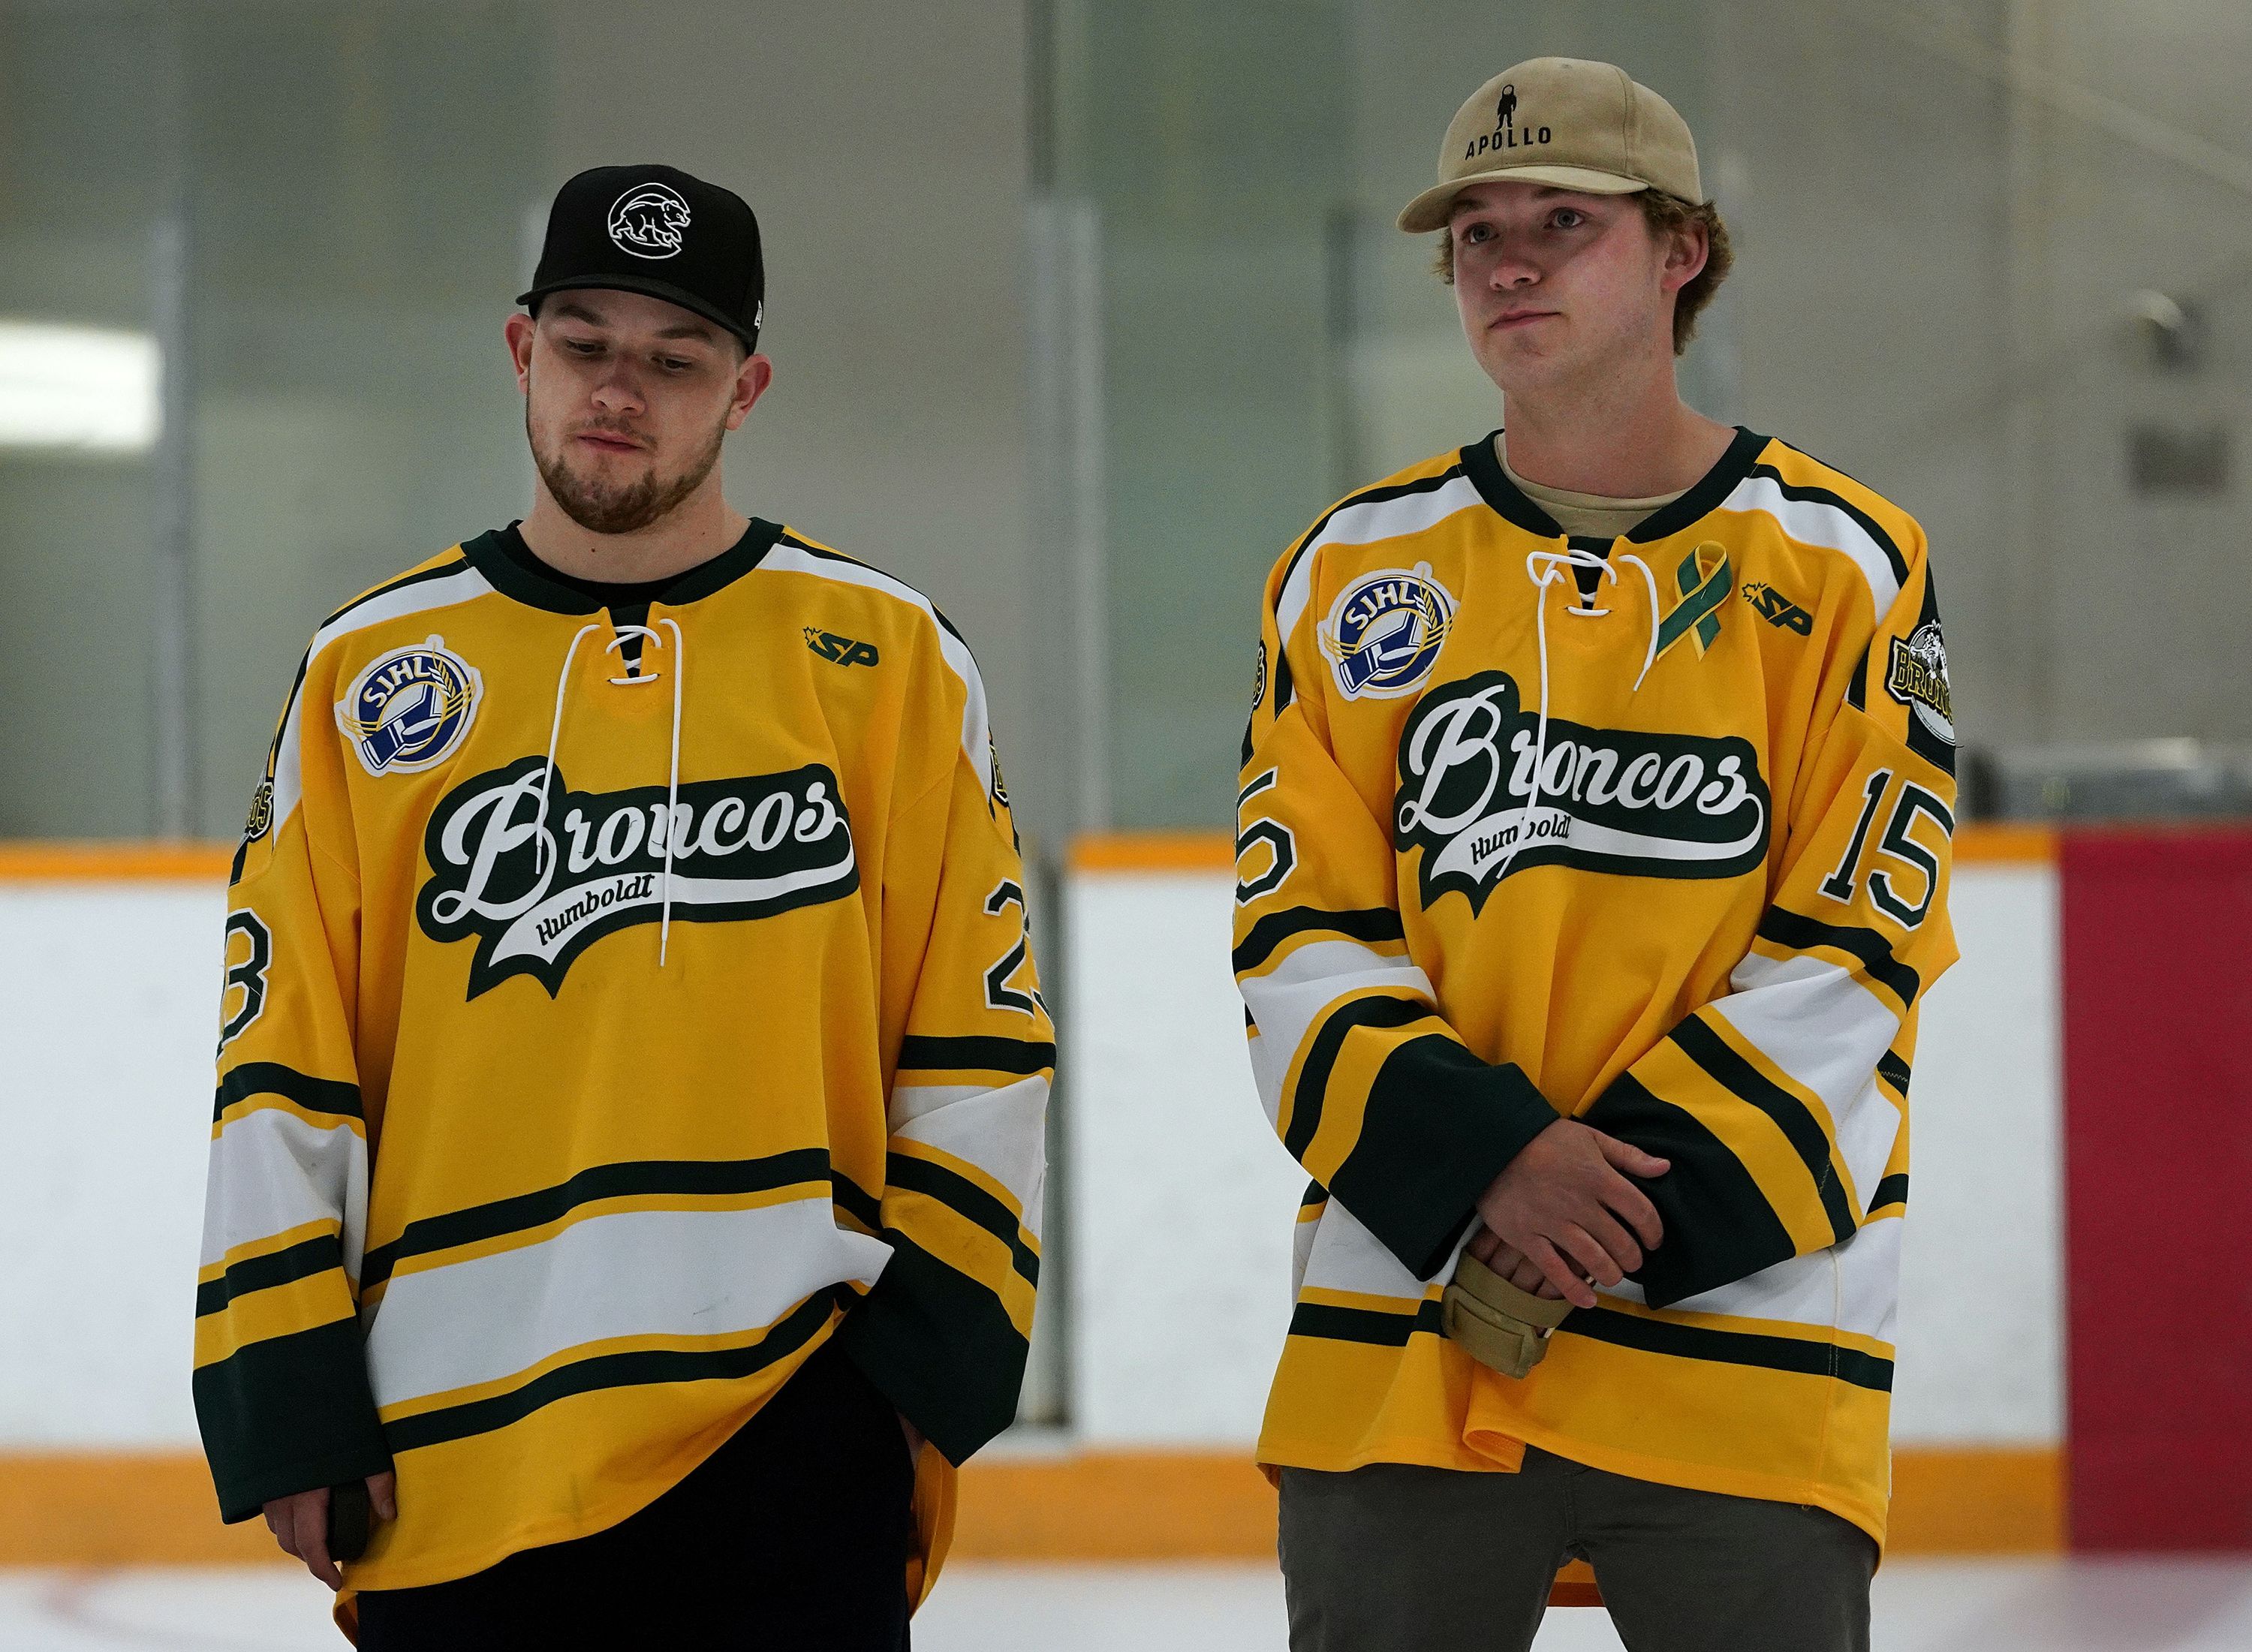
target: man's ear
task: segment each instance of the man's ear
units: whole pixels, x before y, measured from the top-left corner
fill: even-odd
[[[1697,277],[1706,267],[1710,253],[1709,237],[1704,224],[1692,220],[1671,228],[1667,233],[1662,272],[1662,287],[1669,293],[1677,293]]]
[[[511,314],[504,324],[504,334],[514,364],[520,393],[527,393],[529,367],[536,334],[536,323],[531,315],[520,311]]]
[[[752,408],[772,382],[773,368],[770,358],[756,351],[745,357],[739,369],[725,426],[730,431],[739,428]]]

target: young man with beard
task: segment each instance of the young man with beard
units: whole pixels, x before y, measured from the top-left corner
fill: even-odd
[[[1713,423],[1680,401],[1674,363],[1729,261],[1685,124],[1665,101],[1612,66],[1550,58],[1518,65],[1477,92],[1447,128],[1436,184],[1409,203],[1401,228],[1442,233],[1440,260],[1475,357],[1502,392],[1507,427],[1347,496],[1279,561],[1271,578],[1241,783],[1236,963],[1264,1105],[1312,1181],[1300,1219],[1296,1308],[1260,1445],[1282,1488],[1281,1541],[1294,1649],[1528,1647],[1561,1562],[1588,1560],[1623,1638],[1636,1650],[1862,1648],[1888,1495],[1887,1409],[1916,1002],[1955,954],[1945,909],[1954,746],[1939,623],[1922,530],[1877,493],[1775,439]]]
[[[1028,958],[1021,870],[976,663],[948,621],[902,582],[726,503],[719,449],[768,387],[758,225],[733,193],[664,166],[583,172],[558,193],[534,285],[506,326],[539,480],[526,519],[470,538],[346,604],[319,628],[287,702],[233,877],[194,1391],[225,1517],[257,1516],[338,1595],[337,1620],[367,1648],[795,1645],[891,1651],[940,1559],[956,1466],[1011,1419],[1032,1315],[1052,1032]],[[332,1517],[364,1489],[377,1517],[361,1555],[331,1552]]]

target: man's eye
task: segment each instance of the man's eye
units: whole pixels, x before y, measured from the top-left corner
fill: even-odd
[[[601,346],[592,341],[566,338],[562,341],[563,348],[573,353],[583,356],[589,356],[599,353]]]
[[[692,362],[680,358],[664,357],[659,359],[659,364],[667,371],[674,372],[685,371],[694,365]]]
[[[1557,227],[1566,229],[1576,227],[1586,221],[1585,215],[1575,209],[1560,209],[1552,216],[1552,223]]]
[[[1491,226],[1483,224],[1473,224],[1463,230],[1463,238],[1465,244],[1471,245],[1482,244],[1491,238]]]

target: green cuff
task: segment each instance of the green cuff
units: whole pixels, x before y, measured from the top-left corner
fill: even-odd
[[[1403,1043],[1385,1060],[1371,1089],[1359,1138],[1329,1190],[1419,1279],[1431,1279],[1441,1269],[1475,1217],[1477,1199],[1522,1149],[1560,1117],[1518,1066],[1485,1064],[1453,1038],[1435,1033]]]

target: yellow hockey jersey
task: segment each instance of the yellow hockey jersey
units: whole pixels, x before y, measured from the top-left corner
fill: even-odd
[[[919,1466],[914,1599],[928,1585],[950,1520],[952,1469],[1012,1419],[1032,1315],[1053,1032],[1028,954],[1023,877],[977,665],[953,627],[908,586],[771,524],[754,522],[739,545],[629,606],[549,578],[511,528],[462,544],[343,607],[318,629],[289,696],[233,871],[195,1350],[194,1396],[224,1517],[246,1519],[267,1499],[396,1468],[398,1517],[344,1572],[347,1592],[422,1586],[615,1524],[679,1481],[832,1335],[930,1442]]]
[[[1921,529],[1871,490],[1780,442],[1743,431],[1706,478],[1618,541],[1571,538],[1506,478],[1490,439],[1418,465],[1339,503],[1281,559],[1270,578],[1240,796],[1234,958],[1260,1093],[1275,1129],[1313,1177],[1297,1228],[1296,1308],[1262,1433],[1262,1461],[1338,1471],[1374,1461],[1513,1470],[1526,1443],[1588,1465],[1666,1484],[1825,1506],[1883,1541],[1899,1244],[1908,1184],[1907,1101],[1918,998],[1955,956],[1946,911],[1954,743],[1943,643]],[[1640,1271],[1554,1332],[1545,1362],[1515,1381],[1472,1361],[1442,1334],[1440,1299],[1485,1187],[1560,1113],[1671,1159],[1672,1170],[1645,1184],[1666,1231]]]

